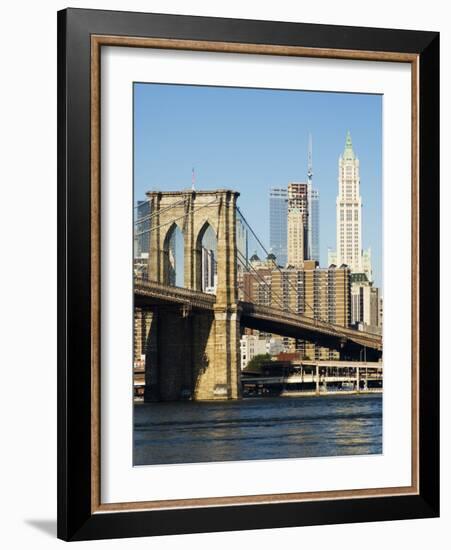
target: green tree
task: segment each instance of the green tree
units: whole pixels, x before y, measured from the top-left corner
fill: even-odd
[[[260,354],[254,356],[249,362],[243,370],[246,372],[257,372],[261,373],[263,366],[271,362],[271,356],[268,354]]]

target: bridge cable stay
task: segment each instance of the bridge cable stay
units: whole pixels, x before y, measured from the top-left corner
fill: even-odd
[[[149,213],[143,216],[134,219],[134,225],[142,224],[145,222],[149,222],[152,218],[173,208],[176,207],[185,202],[186,199],[182,199],[182,200],[161,209],[159,209],[153,212],[149,212]],[[150,228],[136,233],[137,235],[142,234],[148,232]],[[139,208],[139,204],[133,207],[135,209]],[[150,202],[148,200],[142,202]]]
[[[160,214],[165,212],[177,206],[178,206],[186,201],[185,197],[184,199],[166,207],[162,209],[157,210],[154,212],[138,218],[134,220],[135,229],[134,236],[137,237],[150,233],[150,222],[153,217]],[[145,223],[149,223],[149,227],[139,231],[135,228],[138,226]],[[133,208],[137,209],[138,205]],[[149,200],[142,202],[149,202]]]
[[[242,218],[242,219],[251,232],[254,237],[259,245],[268,257],[269,253],[251,226],[250,226],[239,207],[237,206],[237,210]],[[284,273],[278,264],[274,260],[270,260],[273,264],[276,269],[280,272],[283,278]],[[295,292],[299,298],[299,292],[297,288],[288,280],[287,282]],[[313,313],[315,313],[313,307],[309,303],[305,303],[306,306],[310,308]],[[295,313],[299,314],[298,312]],[[327,321],[322,321],[325,322]]]
[[[271,297],[273,300],[275,305],[279,307],[283,311],[287,310],[281,302],[276,299],[274,299],[275,295],[271,293]],[[240,291],[248,297],[250,303],[255,303],[255,302],[244,289],[245,288],[240,288]],[[263,306],[271,308],[272,307],[270,304],[269,306]],[[289,311],[287,312],[291,313],[295,312]],[[262,280],[263,284],[265,284],[264,280],[263,282]]]
[[[249,301],[249,303],[253,303],[252,300],[251,296],[243,289],[240,289],[243,294]]]
[[[253,229],[249,224],[239,207],[237,205],[236,209],[243,221],[250,231],[264,252],[268,255],[270,255]],[[149,229],[150,232],[173,223],[178,220],[186,217],[188,213],[186,212],[180,216],[169,221]],[[190,214],[197,212],[202,209],[212,205],[218,201],[218,196],[213,200],[192,210]],[[253,266],[247,265],[241,261],[241,264],[248,270],[249,266],[265,285],[272,291],[267,282],[263,280]],[[176,205],[180,204],[186,200],[184,199],[177,202],[163,210],[159,211],[160,213],[172,208]],[[288,279],[288,283],[295,292],[295,294],[299,297],[298,289]],[[320,318],[321,321],[330,326],[331,330],[338,333],[337,329],[330,323]],[[284,306],[282,300],[281,308],[283,310],[287,310],[291,313],[295,314],[299,314],[299,312],[292,312],[289,308]],[[275,268],[283,275],[283,273],[281,269],[274,260],[271,260]],[[314,308],[308,303],[304,302],[304,305],[308,306],[315,314]],[[158,214],[158,211],[153,214]],[[238,251],[241,256],[243,255]],[[316,320],[314,316],[313,320]]]
[[[280,298],[280,295],[273,293],[270,286],[252,266],[249,266],[254,270],[255,274],[260,280],[269,290],[270,294]],[[244,290],[244,288],[239,289],[249,298],[250,303],[252,303],[252,300],[250,296]],[[282,308],[280,309],[284,309],[283,303],[279,301],[277,301],[277,304]],[[240,260],[241,265],[247,269],[243,261],[238,258],[237,258],[239,262]],[[213,262],[217,269],[217,260],[213,258]],[[202,246],[203,251],[204,250],[210,250],[203,246]],[[242,256],[244,257],[238,250],[237,252]],[[293,314],[294,312],[289,311]]]
[[[141,223],[144,221],[150,220],[155,215],[163,213],[185,202],[185,197],[172,205],[160,210],[158,210],[146,216],[135,222],[136,223]],[[249,229],[256,240],[267,256],[268,254],[267,250],[237,205],[236,208],[242,220]],[[150,232],[170,224],[185,217],[187,213],[186,213],[174,219],[139,233],[142,234],[146,232]],[[191,213],[198,211],[217,202],[218,198],[217,197],[212,201],[195,209]],[[299,299],[299,292],[289,279],[287,281],[298,297]],[[271,260],[275,267],[283,276],[283,272],[274,260]],[[252,266],[246,265],[241,262],[243,266],[248,270],[250,266],[258,277],[259,275]],[[308,307],[315,314],[314,308],[308,303],[304,301],[304,305]],[[290,310],[290,308],[284,306],[282,301],[282,310],[288,309],[292,313],[300,314],[298,312],[294,312]],[[321,321],[330,324],[326,321],[320,318]],[[268,287],[268,284],[260,278]],[[270,288],[271,294],[274,291]]]
[[[334,333],[338,335],[343,335],[343,331],[339,330],[336,326],[325,320],[320,317],[319,319],[315,316],[311,319],[316,324],[318,320],[328,326],[329,330]],[[244,222],[250,230],[254,236],[258,243],[266,254],[268,255],[268,252],[254,231],[245,218],[241,211],[238,211]],[[299,293],[297,288],[292,284],[290,280],[285,278],[285,280],[294,291],[299,299]],[[283,275],[281,268],[276,263],[273,259],[272,262],[277,270]],[[282,310],[287,310],[291,313],[296,315],[300,315],[302,313],[290,311],[288,307],[286,309],[283,305]],[[309,304],[303,301],[304,305],[308,307],[315,314],[314,308]],[[236,210],[239,210],[238,206]]]
[[[237,257],[237,259],[240,263],[246,270],[251,269],[253,270],[257,278],[268,288],[271,298],[274,296],[279,299],[276,302],[281,308],[283,310],[287,309],[289,312],[294,314],[295,312],[290,310],[290,308],[283,305],[283,299],[278,294],[273,292],[273,290],[269,284],[262,277],[251,265],[246,266],[244,262]],[[244,290],[244,288],[239,289],[249,298],[252,304],[252,299]],[[213,257],[213,262],[217,269],[217,260]],[[237,249],[238,254],[245,259],[243,254]],[[208,250],[206,247],[202,246],[202,249]]]
[[[240,290],[243,294],[249,301],[249,303],[253,303],[252,297],[243,289],[245,288],[241,288]]]
[[[250,225],[247,220],[238,206],[236,208],[244,223],[249,229],[259,245],[268,257],[269,253],[253,229]],[[335,328],[335,326],[320,317],[319,320],[324,323],[330,326],[332,331],[336,332],[337,334],[341,333]],[[296,294],[299,298],[299,292],[297,288],[292,284],[290,280],[285,279]],[[274,260],[271,260],[275,268],[280,272],[283,278],[283,272]],[[313,307],[309,303],[304,301],[304,305],[308,307],[312,312],[315,316],[315,311]],[[318,319],[314,316],[313,319],[315,321]]]
[[[282,308],[280,309],[284,311],[288,310],[288,312],[295,315],[299,315],[299,313],[295,312],[294,312],[287,307],[285,307],[282,302],[282,304],[279,302],[275,302]],[[250,303],[254,303],[251,297],[244,289],[244,288],[239,289],[242,291],[245,296],[249,299]],[[262,279],[261,279],[263,283],[269,286],[267,282]],[[245,266],[246,267],[243,261],[241,260],[240,259],[241,265]],[[272,290],[270,286],[269,288],[271,293],[271,298],[272,296]],[[258,272],[256,272],[254,267],[254,270],[257,276],[259,276]],[[240,255],[244,257],[241,253]]]
[[[186,198],[184,198],[172,204],[160,209],[155,210],[154,212],[150,212],[150,213],[135,220],[135,223],[140,223],[140,222],[149,220],[155,216],[162,213],[166,212],[166,211],[178,206],[183,203],[186,202]],[[139,206],[137,205],[133,208],[137,209]],[[145,202],[150,202],[148,201],[142,201]]]
[[[184,197],[175,203],[167,206],[165,209],[171,208],[176,205],[180,204],[186,201],[186,197]],[[134,206],[134,209],[138,209],[139,208],[141,204],[150,202],[150,199],[146,199],[142,201],[139,202],[142,203],[138,205],[138,204]],[[150,213],[145,216],[145,217],[149,216],[153,213]],[[157,193],[158,193],[158,191],[154,191]]]
[[[280,299],[284,300],[278,294],[273,294],[273,289],[260,275],[251,265],[250,267],[254,270],[255,274],[260,280],[264,284],[268,287],[272,297],[274,295]],[[303,315],[298,312],[292,310],[279,301],[275,301],[282,311],[287,311],[294,315]],[[329,323],[325,323],[331,331],[337,334],[341,334]],[[239,289],[249,298],[252,304],[252,299],[244,290],[244,288]],[[246,267],[242,260],[239,260],[242,266]],[[310,319],[314,322],[315,322],[315,319]],[[239,251],[237,252],[244,257]]]
[[[272,289],[268,282],[264,280],[260,274],[253,268],[252,268],[258,283],[262,283],[267,289],[270,296],[270,299],[274,299],[274,302],[283,310],[288,310],[289,313],[296,313],[289,309],[289,306],[285,307],[283,303],[283,298],[272,290]],[[242,261],[237,258],[241,265],[246,268],[246,266]],[[244,292],[243,288],[239,289]],[[265,307],[271,307],[271,303],[270,305]],[[250,301],[253,303],[253,300]]]
[[[244,262],[237,257],[237,259],[244,268],[249,272],[249,269],[253,270],[253,271],[258,280],[265,285],[269,291],[271,298],[274,296],[277,298],[276,303],[280,306],[282,310],[287,310],[291,313],[296,314],[297,312],[290,310],[289,306],[285,306],[283,302],[283,297],[280,296],[280,294],[275,293],[272,288],[267,281],[266,282],[259,272],[251,265],[246,266]],[[244,258],[244,257],[239,250],[237,250],[238,254]]]

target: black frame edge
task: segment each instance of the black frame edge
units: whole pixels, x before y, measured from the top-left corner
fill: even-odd
[[[214,507],[171,510],[103,513],[93,515],[70,540],[76,541],[109,538],[124,538],[217,532],[323,525],[432,518],[437,516],[430,506],[421,496],[400,496],[341,500],[270,504],[260,504],[240,506]]]
[[[91,341],[90,332],[90,279],[91,273],[90,216],[90,49],[88,29],[79,23],[72,9],[58,11],[57,15],[58,67],[58,243],[58,477],[58,503],[57,536],[64,540],[71,540],[75,534],[91,517],[91,433],[90,386],[91,379],[90,362]],[[87,38],[87,44],[82,45],[83,38]],[[78,95],[78,87],[84,91]]]
[[[440,275],[439,270],[439,227],[440,213],[439,209],[440,183],[439,167],[440,159],[440,104],[439,68],[440,64],[440,37],[438,32],[420,56],[419,150],[420,256],[419,291],[420,295],[420,404],[420,493],[435,513],[439,517],[440,501],[440,471],[439,415],[440,405],[439,379],[440,375],[439,292]],[[422,208],[427,212],[427,217],[421,214]]]
[[[58,347],[57,354],[58,361],[57,382],[58,401],[57,406],[57,435],[58,439],[57,448],[58,457],[57,464],[57,537],[67,541],[67,495],[66,472],[68,467],[67,460],[66,443],[68,434],[65,423],[66,411],[65,389],[66,385],[66,366],[65,362],[66,346],[66,335],[65,331],[66,317],[65,297],[66,265],[66,195],[65,184],[66,162],[65,156],[66,148],[66,93],[65,70],[66,45],[65,41],[66,33],[66,12],[62,11],[57,14],[57,155],[58,162],[57,171],[58,186],[57,191],[57,246],[58,262],[57,285],[57,313],[58,317],[57,332]]]

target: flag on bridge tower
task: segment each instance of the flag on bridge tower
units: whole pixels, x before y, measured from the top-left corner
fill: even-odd
[[[196,169],[192,168],[192,191],[196,190],[195,189],[195,170]]]

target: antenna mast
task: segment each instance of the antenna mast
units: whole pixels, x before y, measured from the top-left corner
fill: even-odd
[[[307,183],[308,201],[307,205],[308,215],[308,228],[307,251],[308,259],[312,259],[313,253],[313,237],[312,232],[313,228],[312,219],[312,181],[313,175],[312,152],[312,138],[311,133],[309,133],[308,140],[308,155],[307,178]]]
[[[312,137],[310,133],[309,132],[308,149],[308,169],[307,173],[308,181],[311,185],[312,183],[313,172],[312,153]]]

